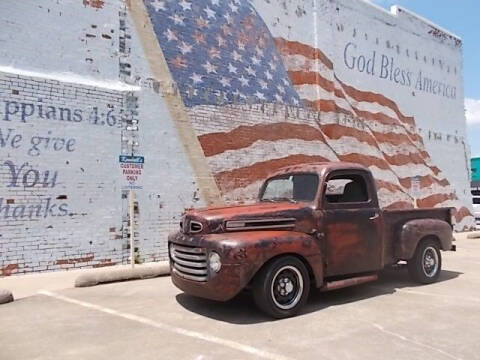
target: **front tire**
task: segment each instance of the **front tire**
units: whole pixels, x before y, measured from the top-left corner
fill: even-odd
[[[437,281],[441,271],[442,260],[440,251],[437,241],[431,240],[425,240],[420,242],[417,247],[413,258],[408,261],[408,270],[411,278],[415,281],[424,284],[429,284]]]
[[[255,278],[253,286],[253,293],[255,302],[258,308],[267,314],[275,318],[284,318],[293,316],[297,314],[307,301],[310,288],[310,280],[308,272],[302,261],[295,257],[291,256],[286,256],[274,260],[262,268]]]

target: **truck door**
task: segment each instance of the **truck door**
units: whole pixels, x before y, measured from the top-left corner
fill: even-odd
[[[381,217],[373,177],[367,172],[360,170],[336,171],[329,174],[324,185],[322,201],[324,211],[323,226],[325,238],[326,262],[325,272],[327,276],[344,275],[376,270],[381,268],[382,241],[380,232],[381,226]]]

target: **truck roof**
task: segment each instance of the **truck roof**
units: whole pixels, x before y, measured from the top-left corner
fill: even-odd
[[[369,171],[369,169],[362,165],[354,163],[346,162],[315,162],[313,163],[307,163],[285,166],[270,174],[268,177],[271,177],[294,172],[303,172],[316,173],[319,175],[321,175],[323,171],[340,170],[360,170]]]

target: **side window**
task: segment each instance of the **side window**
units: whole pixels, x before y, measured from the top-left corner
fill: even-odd
[[[363,202],[367,202],[369,199],[366,183],[364,177],[357,175],[346,175],[342,176],[334,176],[327,181],[327,185],[325,193],[326,200],[330,203],[344,203]]]

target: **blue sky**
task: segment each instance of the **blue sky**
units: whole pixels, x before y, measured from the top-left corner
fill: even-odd
[[[455,1],[449,0],[370,0],[370,1],[388,9],[393,5],[398,5],[414,12],[424,17],[461,37],[463,41],[464,71],[464,87],[466,103],[467,130],[469,143],[471,147],[472,156],[480,156],[480,27],[479,23],[480,19],[480,0],[459,0]]]

